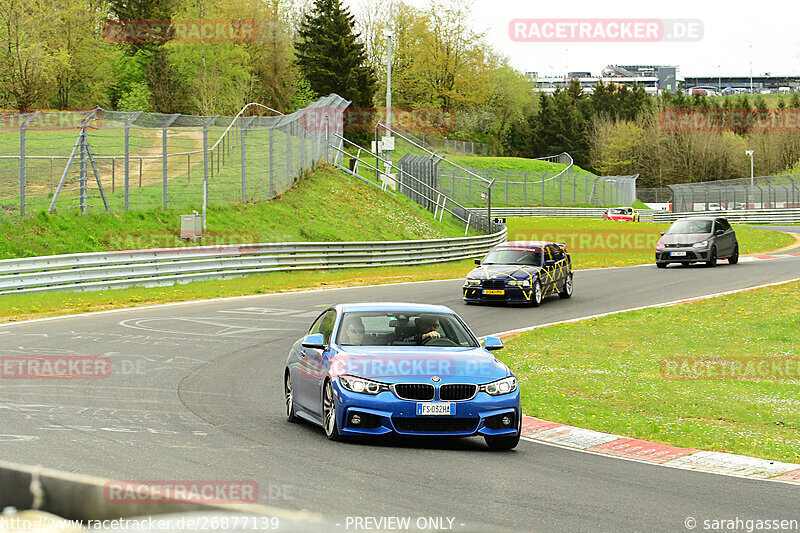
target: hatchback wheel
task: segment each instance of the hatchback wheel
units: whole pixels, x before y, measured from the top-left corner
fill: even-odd
[[[738,242],[735,246],[734,251],[730,258],[728,259],[729,264],[734,265],[738,263],[739,257],[739,251]]]
[[[706,262],[706,266],[709,267],[715,267],[717,262],[717,251],[715,246],[712,246],[708,261]]]

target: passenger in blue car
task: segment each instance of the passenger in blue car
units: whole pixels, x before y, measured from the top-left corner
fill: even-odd
[[[360,317],[347,317],[347,319],[343,325],[344,329],[344,335],[340,338],[342,339],[341,344],[346,345],[359,346],[363,344],[365,329],[362,321]]]

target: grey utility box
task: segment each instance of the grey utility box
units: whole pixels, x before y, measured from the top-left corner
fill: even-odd
[[[180,238],[183,239],[202,239],[202,218],[195,210],[194,214],[185,215],[181,215]]]

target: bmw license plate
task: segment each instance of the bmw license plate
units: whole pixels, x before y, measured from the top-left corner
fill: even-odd
[[[455,403],[427,402],[424,403],[417,403],[416,412],[417,416],[448,416],[455,415]]]
[[[671,255],[673,257],[684,257],[688,254],[684,251],[680,251],[682,252],[671,252],[670,256]]]
[[[504,295],[504,290],[502,289],[484,289],[483,292],[484,295]]]

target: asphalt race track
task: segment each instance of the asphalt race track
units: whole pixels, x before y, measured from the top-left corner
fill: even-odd
[[[108,355],[114,366],[109,379],[65,380],[4,380],[0,389],[0,449],[5,460],[125,480],[253,480],[259,484],[261,504],[323,513],[344,525],[347,516],[452,517],[455,531],[578,531],[686,531],[685,518],[710,519],[798,519],[799,486],[680,470],[606,457],[524,441],[512,452],[489,452],[481,438],[439,442],[333,443],[326,440],[321,429],[307,424],[288,424],[283,415],[282,368],[289,348],[324,307],[335,302],[406,301],[447,304],[461,314],[478,335],[796,278],[800,276],[800,257],[747,262],[731,266],[656,269],[655,265],[576,272],[574,297],[569,300],[549,299],[539,308],[467,307],[460,301],[460,280],[260,296],[99,314],[0,327],[1,355]]]

